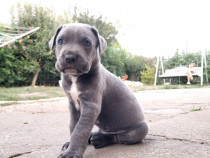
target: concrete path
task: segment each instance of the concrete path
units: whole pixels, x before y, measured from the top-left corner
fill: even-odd
[[[95,150],[92,146],[88,146],[83,158],[187,158],[210,158],[210,87],[208,88],[190,89],[158,90],[142,91],[135,94],[144,109],[146,119],[150,128],[149,133],[143,143],[135,145],[114,145],[104,148]],[[69,125],[69,116],[66,98],[56,98],[48,100],[42,100],[22,102],[21,104],[5,107],[0,107],[0,158],[12,158],[16,157],[25,158],[56,158],[61,152],[61,147],[69,138],[68,123]]]

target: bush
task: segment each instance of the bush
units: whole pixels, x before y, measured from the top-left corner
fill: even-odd
[[[13,48],[14,49],[10,49],[5,47],[6,48],[0,48],[0,86],[7,87],[16,86],[20,86],[27,85],[31,82],[29,77],[30,73],[28,70],[30,69],[30,65],[28,61],[19,53],[17,53],[17,49]],[[18,56],[15,54],[19,54]]]
[[[145,67],[146,67],[146,71],[142,71],[141,74],[141,81],[144,83],[151,85],[154,83],[155,75],[155,67],[150,67],[150,66],[146,64]]]

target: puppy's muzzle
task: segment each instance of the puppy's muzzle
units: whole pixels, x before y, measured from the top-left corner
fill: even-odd
[[[78,55],[74,54],[68,54],[66,55],[65,56],[65,60],[67,64],[74,64],[72,63],[76,62],[77,58],[78,60]]]

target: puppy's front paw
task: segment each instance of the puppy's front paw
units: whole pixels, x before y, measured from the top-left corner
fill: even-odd
[[[82,155],[78,155],[72,154],[68,152],[65,152],[61,154],[58,158],[82,158]]]
[[[99,132],[97,133],[92,133],[90,139],[89,138],[89,143],[95,147],[96,149],[104,147],[109,145],[114,144],[114,135],[107,135]]]

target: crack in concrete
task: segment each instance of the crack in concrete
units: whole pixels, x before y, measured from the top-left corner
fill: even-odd
[[[172,140],[181,141],[193,143],[199,144],[203,144],[201,145],[206,144],[206,145],[210,144],[209,142],[199,141],[201,142],[197,141],[194,141],[186,139],[178,138],[170,138],[166,136],[162,135],[159,135],[149,134],[147,135],[153,136],[165,138],[167,140]]]
[[[12,158],[21,156],[27,154],[32,153],[32,151],[31,151],[28,152],[20,153],[9,156],[8,158]]]

